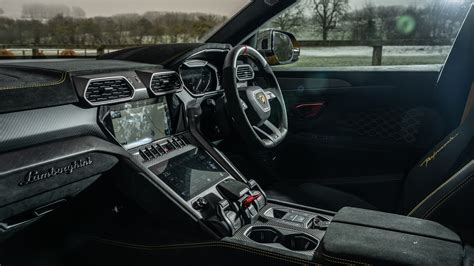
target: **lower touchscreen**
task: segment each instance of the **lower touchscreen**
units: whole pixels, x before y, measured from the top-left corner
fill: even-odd
[[[229,174],[223,170],[221,166],[216,163],[206,152],[196,148],[166,161],[149,167],[150,170],[155,174],[166,184],[186,201],[191,199],[208,188],[229,176]]]

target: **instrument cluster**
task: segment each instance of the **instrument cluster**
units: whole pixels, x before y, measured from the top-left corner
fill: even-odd
[[[221,91],[221,84],[219,73],[216,67],[207,61],[194,59],[192,60],[188,60],[181,64],[178,71],[183,82],[184,87],[190,93],[195,96],[198,96],[209,93]]]

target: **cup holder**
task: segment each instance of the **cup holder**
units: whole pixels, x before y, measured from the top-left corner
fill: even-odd
[[[291,235],[285,236],[283,241],[281,244],[287,248],[291,250],[300,251],[308,251],[316,249],[318,242],[316,239],[313,239],[306,235],[302,234],[295,234]]]
[[[272,228],[263,227],[260,227],[256,228],[252,228],[250,232],[247,236],[254,241],[255,241],[259,243],[279,243],[281,239],[282,235],[281,233],[276,230]]]
[[[253,227],[247,232],[246,236],[252,240],[259,243],[266,244],[279,244],[286,248],[290,250],[297,251],[311,251],[317,248],[319,241],[316,239],[308,235],[299,233],[294,233],[282,234],[279,230],[269,227]]]

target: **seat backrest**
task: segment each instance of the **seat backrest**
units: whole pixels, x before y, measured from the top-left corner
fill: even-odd
[[[424,204],[423,208],[427,208],[428,205],[436,203],[428,200],[434,191],[440,193],[445,192],[442,185],[446,182],[472,160],[474,159],[474,112],[472,112],[462,125],[452,132],[432,149],[427,155],[414,166],[405,180],[402,193],[401,208],[402,213],[424,218],[427,218],[425,213],[414,212]]]
[[[436,88],[433,97],[438,110],[440,110],[445,121],[447,133],[455,129],[459,124],[462,117],[467,96],[471,85],[473,72],[474,56],[473,52],[474,48],[473,36],[474,32],[474,3],[470,8],[460,30],[438,77]]]
[[[474,109],[471,109],[466,119],[459,125],[462,117],[467,96],[473,83],[474,69],[474,9],[472,5],[439,78],[436,91],[438,100],[443,104],[442,111],[445,119],[449,120],[451,127],[455,129],[433,148],[424,158],[419,161],[409,173],[404,183],[401,202],[401,212],[408,215],[427,219],[442,220],[448,220],[456,214],[451,213],[459,207],[471,208],[470,204],[474,199],[474,182],[470,182],[474,172],[474,163],[469,167],[470,163],[474,158]],[[461,203],[456,201],[470,200],[467,207],[467,202]],[[444,208],[450,204],[456,208]],[[470,214],[472,220],[474,224],[474,215]]]

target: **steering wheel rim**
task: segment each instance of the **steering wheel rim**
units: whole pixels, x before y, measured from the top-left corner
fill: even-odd
[[[246,45],[239,45],[230,50],[225,59],[223,67],[223,87],[225,92],[227,109],[236,128],[244,139],[266,148],[272,148],[281,143],[286,136],[288,131],[288,124],[286,108],[282,93],[280,87],[271,67],[260,53],[253,48]],[[260,70],[264,72],[265,79],[271,83],[271,87],[263,88],[256,86],[238,87],[237,82],[237,61],[240,56],[247,56],[253,59],[259,66]],[[278,100],[280,112],[279,120],[276,125],[269,121],[271,113],[271,109],[270,101]]]

